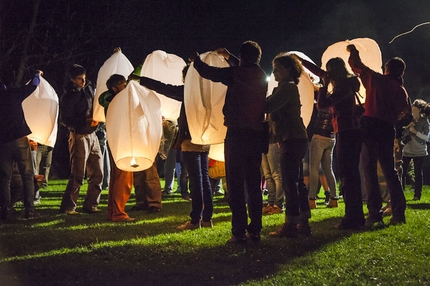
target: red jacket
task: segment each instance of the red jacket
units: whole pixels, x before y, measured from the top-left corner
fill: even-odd
[[[363,84],[366,89],[365,111],[364,116],[372,117],[395,125],[397,122],[400,115],[408,106],[408,95],[400,79],[389,74],[383,75],[372,70],[362,63],[357,50],[350,51],[349,63],[353,71],[359,75]]]

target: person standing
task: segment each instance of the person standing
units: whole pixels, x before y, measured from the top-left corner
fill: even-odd
[[[366,221],[367,225],[383,225],[381,209],[382,205],[382,200],[379,187],[377,171],[377,161],[379,160],[391,198],[392,216],[390,223],[394,225],[406,222],[405,216],[406,202],[401,183],[394,165],[394,154],[395,126],[401,116],[408,108],[408,94],[403,85],[403,76],[406,65],[402,59],[397,57],[390,59],[385,65],[384,74],[377,73],[362,63],[359,52],[354,45],[348,45],[347,49],[350,53],[349,60],[349,64],[354,72],[360,75],[361,80],[366,90],[365,112],[362,117],[362,124],[364,145],[362,150],[363,154],[363,169],[368,197],[367,205],[369,212]]]
[[[273,68],[273,73],[278,85],[267,99],[267,106],[266,110],[269,114],[269,128],[274,137],[274,141],[280,144],[280,160],[282,183],[282,187],[285,193],[286,203],[286,211],[285,222],[279,230],[269,233],[270,236],[279,237],[295,237],[299,234],[310,235],[311,231],[308,221],[311,215],[308,197],[308,191],[303,180],[303,175],[302,162],[308,147],[308,139],[306,129],[301,116],[301,106],[300,97],[297,85],[303,69],[296,56],[279,54],[272,62]]]
[[[231,67],[223,68],[212,67],[202,61],[198,55],[194,60],[194,67],[202,77],[215,82],[220,82],[228,86],[223,110],[224,118],[224,124],[227,128],[227,133],[225,138],[224,145],[227,185],[229,189],[229,203],[232,214],[232,236],[228,242],[233,243],[245,242],[247,238],[255,242],[260,241],[260,234],[262,227],[262,196],[260,186],[260,169],[262,157],[261,153],[267,153],[266,133],[264,131],[264,113],[267,88],[266,74],[259,66],[262,53],[260,46],[255,41],[245,41],[239,51],[239,58],[234,57],[225,47],[217,50],[229,63]],[[246,191],[248,196],[248,202],[245,198]],[[248,214],[251,219],[248,225]]]
[[[94,88],[91,82],[87,81],[86,76],[86,70],[82,66],[75,64],[70,68],[69,73],[70,83],[65,87],[66,92],[60,99],[60,122],[69,129],[69,145],[71,172],[67,186],[63,196],[60,208],[60,213],[66,213],[69,215],[76,215],[80,213],[76,211],[80,188],[84,182],[85,175],[87,175],[88,183],[88,190],[83,205],[83,211],[90,213],[96,213],[101,211],[98,207],[101,191],[101,186],[103,178],[103,166],[102,155],[98,139],[95,133],[99,122],[93,120],[92,116],[93,112]]]
[[[412,110],[413,120],[405,129],[403,133],[402,141],[404,145],[403,150],[403,164],[402,168],[404,171],[402,174],[402,181],[403,191],[405,188],[407,175],[410,162],[413,159],[414,172],[415,176],[414,195],[413,200],[420,200],[421,198],[423,182],[423,165],[425,157],[428,155],[427,149],[427,145],[429,130],[429,122],[427,118],[427,114],[430,114],[430,105],[422,99],[417,99],[412,104]]]
[[[25,216],[28,219],[34,218],[34,176],[31,152],[27,135],[31,134],[31,130],[27,124],[24,116],[24,112],[22,108],[22,102],[35,91],[40,82],[39,76],[42,72],[35,73],[30,83],[19,89],[10,89],[9,91],[0,79],[0,181],[0,219],[5,220],[8,216],[8,207],[11,201],[11,191],[10,187],[12,176],[13,165],[16,161],[22,179],[23,185]]]

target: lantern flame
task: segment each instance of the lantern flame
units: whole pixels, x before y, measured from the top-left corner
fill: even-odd
[[[139,167],[139,163],[138,165],[137,163],[134,156],[133,156],[131,160],[130,165],[131,167],[135,168]]]

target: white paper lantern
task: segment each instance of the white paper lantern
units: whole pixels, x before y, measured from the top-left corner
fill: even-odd
[[[227,88],[223,83],[215,82],[202,78],[192,63],[185,78],[184,102],[192,143],[200,145],[209,145],[223,143],[225,138],[227,128],[224,125],[224,117],[222,110],[224,105]],[[215,52],[207,52],[200,55],[201,60],[211,66],[218,67],[229,67],[226,60]]]
[[[224,162],[225,160],[224,147],[224,143],[220,143],[222,144],[215,144],[210,146],[210,150],[208,156],[210,158],[215,159],[213,160]]]
[[[380,49],[377,43],[373,40],[369,38],[358,38],[356,39],[343,41],[334,43],[327,48],[323,54],[321,60],[322,65],[322,69],[326,70],[326,63],[332,58],[338,57],[342,58],[345,62],[346,67],[349,72],[353,73],[348,63],[348,61],[350,54],[347,50],[347,46],[350,44],[354,44],[360,54],[360,57],[363,63],[374,71],[382,73],[382,57]],[[366,94],[364,86],[361,83],[359,94],[363,97],[362,104],[365,100],[365,96]]]
[[[308,125],[311,119],[313,110],[314,102],[314,85],[313,81],[319,82],[319,78],[312,74],[312,79],[309,74],[311,74],[306,68],[304,71],[299,78],[298,90],[299,90],[301,106],[301,116],[303,120],[305,126],[309,126]],[[269,80],[268,85],[268,91],[267,96],[271,95],[274,88],[279,84],[275,80],[273,73],[272,73]],[[309,61],[314,62],[310,58],[301,52],[292,51],[284,54],[288,55],[291,54],[296,54],[302,58],[306,59]]]
[[[59,102],[57,94],[50,84],[42,77],[40,77],[40,83],[34,92],[23,101],[22,105],[26,121],[32,133],[27,137],[30,139],[38,143],[52,147],[54,147],[57,135],[57,124],[59,108]]]
[[[182,75],[182,71],[186,64],[184,60],[178,56],[164,52],[165,51],[157,50],[147,56],[142,66],[141,73],[140,75],[157,80],[166,84],[177,85],[183,85]],[[167,97],[161,94],[155,93],[160,100],[162,113],[167,120],[175,120],[179,117],[181,102]]]
[[[126,88],[115,96],[109,106],[106,118],[106,126],[107,138],[112,155],[117,167],[122,170],[132,172],[146,170],[152,166],[159,149],[162,133],[162,118],[160,101],[153,91],[147,90],[134,81],[130,81]]]
[[[134,69],[132,65],[125,55],[120,51],[113,54],[109,59],[107,59],[99,70],[98,74],[97,81],[96,91],[93,104],[93,120],[101,122],[104,122],[105,120],[104,108],[99,104],[98,99],[102,93],[108,90],[106,84],[107,80],[114,74],[118,74],[123,75],[126,79]]]

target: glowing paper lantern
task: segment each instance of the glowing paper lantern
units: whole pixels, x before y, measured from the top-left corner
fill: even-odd
[[[133,70],[133,66],[124,54],[120,51],[113,54],[109,59],[107,59],[99,70],[97,80],[97,86],[93,106],[93,118],[95,121],[104,122],[105,120],[104,108],[100,105],[98,100],[100,95],[107,90],[106,83],[110,76],[114,74],[118,74],[123,75],[126,79]]]
[[[191,64],[185,80],[184,99],[185,108],[191,137],[191,142],[195,144],[203,145],[223,143],[225,138],[227,128],[224,125],[224,117],[222,110],[224,105],[227,88],[224,84],[208,80],[201,77],[192,64]],[[220,67],[229,67],[227,61],[215,52],[208,52],[200,55],[201,60],[211,66]]]
[[[182,75],[182,71],[186,64],[183,59],[173,54],[169,54],[160,50],[156,50],[147,56],[142,66],[140,75],[157,80],[166,84],[177,85],[183,85]],[[178,120],[180,110],[181,102],[169,98],[161,94],[155,93],[161,101],[161,107],[163,116],[168,120]]]
[[[342,58],[345,62],[347,70],[352,73],[353,73],[348,63],[350,53],[346,49],[349,44],[354,44],[359,52],[360,53],[360,57],[363,63],[374,71],[382,73],[382,57],[380,49],[377,43],[373,40],[369,38],[358,38],[356,39],[343,41],[335,43],[329,46],[325,51],[322,56],[321,61],[322,65],[322,69],[326,70],[326,64],[331,58],[338,57]],[[363,98],[362,103],[365,99],[365,89],[361,83],[360,93]]]
[[[310,122],[313,110],[314,102],[314,85],[313,81],[319,82],[319,78],[312,74],[305,68],[305,72],[303,72],[299,78],[298,90],[299,90],[301,106],[301,116],[303,120],[305,126],[308,126],[309,122]],[[274,88],[279,84],[275,80],[273,73],[272,73],[269,80],[268,85],[268,92],[267,96],[271,95]],[[289,52],[285,55],[292,54],[296,54],[302,58],[306,59],[311,62],[313,61],[303,53],[294,51],[295,52]]]
[[[130,81],[126,88],[115,96],[109,106],[106,118],[106,124],[107,138],[114,161],[119,169],[132,172],[145,170],[152,166],[159,149],[162,133],[162,119],[160,101],[153,91],[147,90],[134,81]]]
[[[210,159],[211,158],[214,159],[214,160],[223,162],[225,161],[224,150],[224,143],[220,143],[222,144],[214,144],[210,146],[210,150],[208,155]]]
[[[50,84],[42,77],[40,77],[40,84],[32,94],[23,101],[22,105],[26,121],[32,133],[27,137],[30,139],[38,143],[52,147],[54,147],[57,134],[57,123],[59,108],[59,102],[57,94]]]

